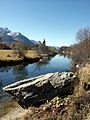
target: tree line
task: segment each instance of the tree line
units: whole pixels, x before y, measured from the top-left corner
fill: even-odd
[[[71,46],[70,46],[72,53],[73,58],[74,56],[75,61],[84,62],[89,61],[90,57],[90,27],[85,27],[87,28],[81,28],[76,34],[76,39],[77,43]]]

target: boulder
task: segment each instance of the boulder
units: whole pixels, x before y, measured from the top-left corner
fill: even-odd
[[[56,72],[54,73],[50,73],[36,77],[23,80],[17,82],[13,84],[7,86],[2,89],[6,92],[7,92],[13,96],[15,96],[18,100],[19,104],[24,108],[28,108],[29,106],[38,105],[42,104],[43,103],[48,100],[50,100],[55,97],[61,95],[59,96],[67,95],[72,93],[74,89],[74,83],[76,79],[76,75],[75,77],[74,73],[70,72],[65,72],[59,73],[61,72]]]

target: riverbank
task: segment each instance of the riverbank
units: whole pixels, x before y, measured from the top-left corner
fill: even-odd
[[[0,66],[13,65],[19,64],[23,62],[30,62],[31,63],[39,61],[39,60],[41,57],[36,50],[28,50],[26,54],[25,53],[25,58],[21,57],[19,57],[16,53],[16,56],[13,52],[13,50],[0,50]]]
[[[1,120],[6,120],[4,119],[10,120],[6,117],[8,116],[12,118],[12,115],[15,116],[14,118],[13,120],[15,119],[20,120],[40,120],[55,119],[53,118],[60,120],[85,120],[90,111],[90,90],[89,86],[90,78],[90,64],[86,64],[86,65],[82,67],[78,70],[77,70],[75,74],[77,75],[79,81],[77,83],[74,90],[74,93],[70,95],[66,96],[62,98],[58,96],[53,98],[52,100],[48,101],[44,104],[43,104],[38,107],[30,107],[26,110],[22,109],[24,110],[18,115],[18,113],[16,117],[14,113],[15,108],[11,108],[13,109],[9,111],[8,112],[5,116],[1,117]],[[16,109],[17,111],[20,110],[21,112],[22,107],[21,109],[19,105]]]
[[[28,50],[25,55],[24,57],[19,57],[19,55],[14,53],[14,51],[12,50],[0,50],[0,67],[4,66],[8,66],[6,65],[11,66],[26,62],[27,63],[32,63],[40,61],[38,60],[43,61],[49,59],[49,58],[54,56],[58,53],[52,52],[51,52],[47,54],[41,54],[39,53],[35,50]]]
[[[0,112],[0,120],[20,120],[18,119],[23,117],[21,116],[24,116],[26,114],[27,110],[25,110],[21,107],[20,107],[16,101],[13,100],[8,103],[3,106],[5,107],[1,107]]]
[[[14,53],[14,51],[12,50],[0,50],[0,61],[8,61],[6,62],[12,61],[16,61],[23,60],[23,57],[19,57],[19,55]],[[25,53],[25,57],[29,59],[32,58],[32,59],[39,58],[40,57],[39,53],[35,50],[28,50],[26,54]]]

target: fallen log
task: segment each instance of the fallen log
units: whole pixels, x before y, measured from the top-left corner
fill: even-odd
[[[19,104],[24,108],[28,108],[30,106],[35,105],[39,105],[46,101],[47,100],[49,100],[58,95],[62,96],[63,95],[67,95],[72,93],[74,89],[74,83],[76,79],[76,75],[75,77],[74,73],[70,72],[65,72],[59,73],[61,72],[57,72],[55,73],[50,73],[36,77],[23,80],[17,82],[13,84],[7,86],[2,89],[6,92],[7,92],[13,96],[14,96],[19,99],[18,100]]]

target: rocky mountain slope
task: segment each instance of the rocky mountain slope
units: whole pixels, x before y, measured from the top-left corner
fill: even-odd
[[[11,44],[17,40],[18,41],[20,41],[24,43],[29,45],[33,45],[37,44],[37,42],[33,40],[30,40],[19,32],[13,32],[11,31],[7,28],[0,27],[0,40],[1,42],[5,42],[7,44]]]

